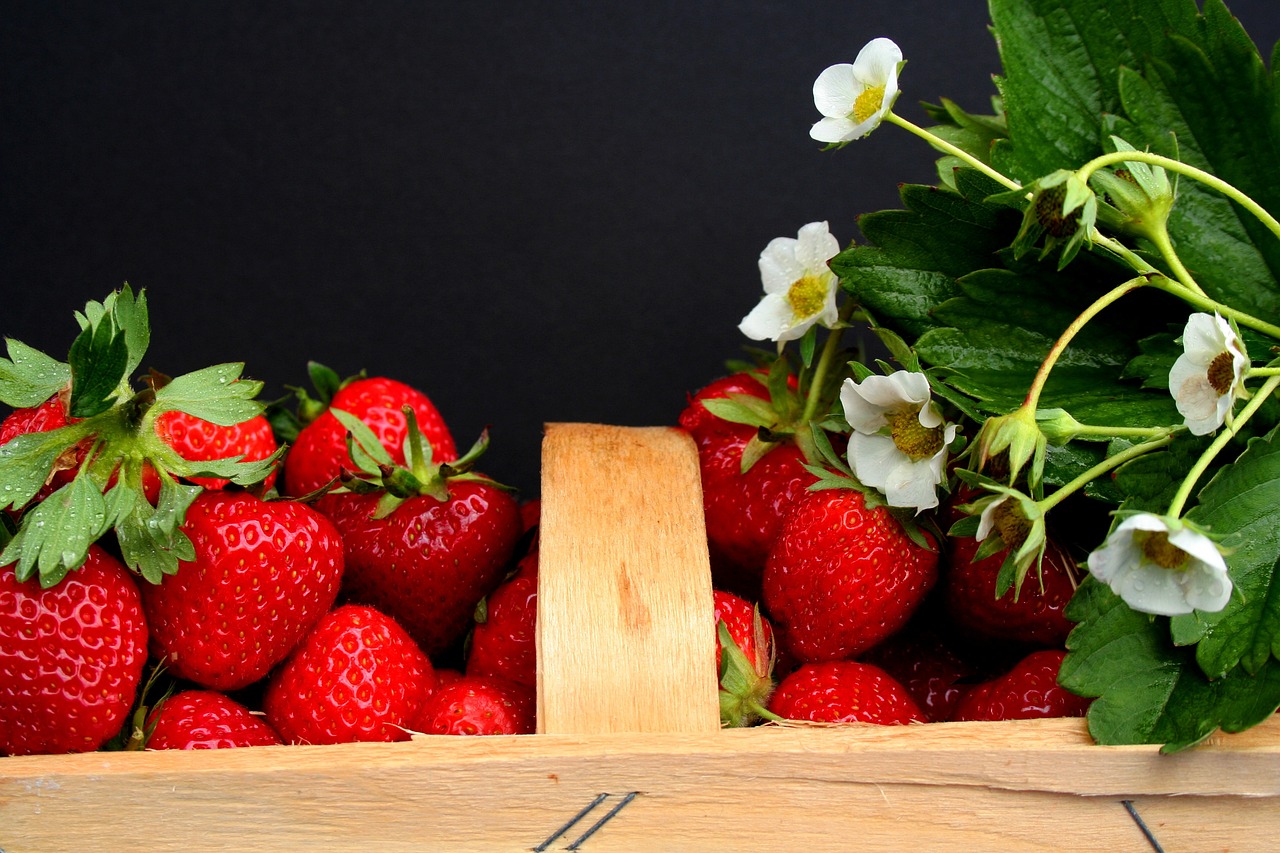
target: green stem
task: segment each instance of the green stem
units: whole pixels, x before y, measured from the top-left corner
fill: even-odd
[[[1071,323],[1055,343],[1036,373],[1023,404],[1024,408],[1035,410],[1038,406],[1038,401],[1051,371],[1057,360],[1075,335],[1102,310],[1128,293],[1149,282],[1147,278],[1141,276],[1125,282],[1100,297]]]
[[[1070,495],[1101,475],[1139,456],[1168,445],[1174,439],[1170,433],[1161,437],[1135,445],[1106,458],[1037,503],[1043,512],[1047,512]]]
[[[1270,377],[1280,375],[1280,367],[1261,367],[1259,368],[1251,368],[1245,374],[1245,378]]]
[[[1264,321],[1203,295],[1190,293],[1178,283],[1160,276],[1150,278],[1148,283],[1159,289],[1181,298],[1190,305],[1208,311],[1216,312],[1224,317],[1274,338],[1280,339],[1280,326]]]
[[[1165,427],[1115,427],[1111,426],[1079,424],[1073,431],[1075,436],[1091,436],[1128,439],[1137,438],[1143,439],[1152,438],[1159,438],[1169,434],[1169,429]]]
[[[884,115],[884,119],[905,129],[923,139],[934,147],[960,159],[966,163],[1007,188],[1013,190],[1023,189],[1021,184],[1007,177],[963,150],[890,111]]]
[[[1243,426],[1255,413],[1280,384],[1280,375],[1271,375],[1245,407],[1241,410],[1232,423],[1218,434],[1188,473],[1171,502],[1167,512],[1168,517],[1175,519],[1179,517],[1196,483],[1217,455],[1238,433]]]
[[[836,325],[829,333],[811,378],[800,423],[805,425],[811,421],[822,399],[822,391],[826,381],[826,376],[840,349],[840,341],[848,320],[857,307],[857,303],[850,299],[840,310],[839,319]]]
[[[1178,160],[1143,151],[1119,151],[1102,155],[1084,165],[1076,174],[1086,182],[1094,171],[1113,164],[1127,162],[1140,162],[1163,167],[1169,171],[1184,175],[1198,181],[1230,198],[1257,218],[1275,235],[1280,239],[1280,222],[1248,196],[1232,185],[1209,173]]]
[[[1158,227],[1151,228],[1147,236],[1157,248],[1179,282],[1189,290],[1200,296],[1206,295],[1182,263],[1173,246],[1166,227],[1162,221]]]

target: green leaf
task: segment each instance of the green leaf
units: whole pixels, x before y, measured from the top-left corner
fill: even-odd
[[[244,367],[243,363],[227,363],[209,367],[176,377],[166,385],[156,391],[154,405],[147,415],[154,418],[164,411],[177,410],[221,426],[229,426],[241,423],[262,414],[265,407],[261,402],[254,399],[261,390],[262,383],[255,380],[239,379]]]
[[[49,431],[21,434],[0,446],[0,508],[20,509],[32,500],[40,489],[48,480],[59,457],[78,443],[86,434],[85,428],[75,424]]]
[[[132,495],[108,495],[108,502],[123,509],[125,513],[115,519],[115,529],[123,560],[127,566],[152,583],[160,583],[165,575],[175,574],[179,569],[181,560],[189,562],[195,559],[194,547],[181,527],[190,504],[203,490],[198,486],[180,484],[169,478],[163,478],[157,506],[152,507],[141,494],[136,485],[120,483],[112,491],[132,491]]]
[[[1170,640],[1167,620],[1135,612],[1103,584],[1086,577],[1068,606],[1067,617],[1079,623],[1067,640],[1069,653],[1061,668],[1059,680],[1069,690],[1094,699],[1088,713],[1089,730],[1097,742],[1104,744],[1162,743],[1169,752],[1195,745],[1219,729],[1228,732],[1242,731],[1270,717],[1280,705],[1280,664],[1270,659],[1252,678],[1237,670],[1223,678],[1210,681],[1195,662],[1192,649],[1175,647]]]
[[[356,451],[362,451],[367,457],[367,462],[373,465],[369,473],[377,473],[377,464],[394,465],[395,463],[389,452],[368,426],[357,417],[341,409],[331,408],[330,410],[352,437],[355,444],[351,458],[359,465],[362,460],[357,457]]]
[[[722,398],[709,398],[701,401],[708,412],[720,419],[728,422],[758,427],[770,427],[778,422],[778,415],[770,402],[748,394],[731,394]]]
[[[91,479],[81,475],[37,504],[23,516],[20,527],[0,557],[0,563],[15,563],[15,574],[20,581],[29,580],[37,571],[42,586],[48,588],[60,582],[67,573],[80,567],[86,558],[89,546],[106,531],[106,502]]]
[[[72,381],[68,415],[75,418],[88,418],[107,410],[115,402],[117,394],[126,378],[129,355],[127,339],[124,332],[117,324],[112,314],[98,312],[72,344],[68,357]]]
[[[68,384],[71,378],[71,367],[15,339],[6,339],[8,359],[0,359],[0,401],[16,409],[37,406],[51,397]]]
[[[1264,438],[1255,438],[1233,463],[1223,466],[1199,495],[1199,504],[1186,514],[1188,519],[1208,529],[1229,552],[1226,559],[1235,590],[1225,608],[1217,613],[1195,613],[1173,619],[1175,634],[1184,642],[1198,642],[1196,653],[1199,664],[1209,677],[1222,677],[1239,663],[1249,674],[1258,673],[1271,657],[1280,655],[1280,574],[1276,573],[1280,555],[1280,446],[1274,431]]]

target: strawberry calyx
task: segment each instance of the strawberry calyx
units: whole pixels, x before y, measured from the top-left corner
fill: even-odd
[[[294,442],[302,428],[314,421],[329,410],[333,399],[340,390],[355,381],[367,378],[367,371],[362,370],[356,374],[343,378],[334,370],[316,361],[307,361],[307,371],[313,387],[311,392],[300,386],[285,385],[290,393],[268,405],[265,413],[275,435],[283,442]],[[287,406],[292,400],[295,409],[290,410]]]
[[[20,515],[19,526],[0,554],[0,564],[14,564],[17,577],[24,581],[38,574],[41,585],[48,589],[85,562],[90,545],[113,529],[126,566],[155,584],[192,554],[191,544],[181,529],[187,508],[203,488],[183,481],[202,476],[220,477],[242,486],[259,482],[272,470],[280,455],[249,463],[238,457],[192,463],[178,454],[156,431],[156,420],[165,412],[178,411],[226,427],[260,415],[264,408],[255,398],[263,383],[241,378],[243,363],[220,364],[173,378],[151,373],[136,390],[130,381],[151,339],[145,293],[134,294],[127,284],[100,302],[90,302],[76,317],[81,327],[64,364],[13,339],[7,342],[9,359],[0,359],[0,401],[15,408],[28,407],[55,398],[65,404],[66,424],[49,431],[19,434],[0,447],[0,508]],[[38,500],[36,495],[53,483],[56,474],[75,469],[72,479]],[[143,477],[153,470],[161,485],[149,494]]]
[[[724,619],[718,621],[717,630],[721,651],[719,691],[721,727],[741,727],[753,725],[761,719],[777,722],[781,719],[767,709],[768,700],[774,688],[772,674],[777,652],[765,633],[758,607],[753,614],[753,628],[756,660],[749,659],[734,639]]]
[[[467,452],[453,461],[434,463],[432,444],[422,435],[413,407],[405,405],[403,409],[407,428],[403,449],[406,462],[403,466],[396,463],[387,449],[367,425],[350,413],[336,408],[329,410],[345,428],[348,453],[358,470],[352,471],[344,468],[339,474],[337,486],[328,493],[347,492],[365,494],[382,492],[372,517],[383,519],[408,499],[420,496],[429,496],[443,502],[450,499],[449,483],[462,481],[481,482],[509,491],[513,489],[473,470],[477,461],[488,449],[490,442],[487,427]]]

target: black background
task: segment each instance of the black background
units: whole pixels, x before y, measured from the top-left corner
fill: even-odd
[[[756,257],[769,240],[823,219],[842,243],[856,236],[857,214],[896,206],[898,182],[933,182],[932,151],[892,126],[839,152],[822,153],[809,136],[812,79],[831,63],[850,61],[872,36],[893,37],[907,56],[899,113],[925,122],[918,101],[949,97],[971,111],[986,112],[999,62],[982,0],[808,0],[804,2],[307,2],[279,0],[271,3],[7,3],[0,24],[0,332],[63,357],[76,329],[71,312],[128,281],[151,299],[154,341],[145,365],[173,374],[224,361],[244,361],[272,398],[305,381],[305,362],[315,358],[346,375],[362,369],[413,383],[433,397],[464,447],[488,424],[495,440],[485,470],[536,495],[541,428],[546,421],[595,421],[635,425],[672,424],[688,394],[716,376],[745,343],[735,326],[760,297]],[[1280,31],[1277,0],[1235,0],[1231,6],[1267,56]]]

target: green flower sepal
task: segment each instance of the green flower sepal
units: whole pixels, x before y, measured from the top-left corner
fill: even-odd
[[[1156,240],[1165,232],[1167,220],[1176,198],[1176,187],[1169,179],[1165,169],[1145,163],[1125,161],[1119,168],[1094,172],[1089,178],[1090,182],[1103,197],[1102,203],[1098,205],[1098,219],[1110,229],[1135,236]],[[1116,151],[1137,151],[1134,147],[1118,137],[1112,136],[1112,141]]]
[[[1023,222],[1011,246],[1016,257],[1022,257],[1039,245],[1041,259],[1059,250],[1058,270],[1065,268],[1084,245],[1091,244],[1098,213],[1098,201],[1092,189],[1075,172],[1059,170],[1039,180],[1029,188],[1024,188],[992,196],[988,201],[1013,204],[1024,210]]]

